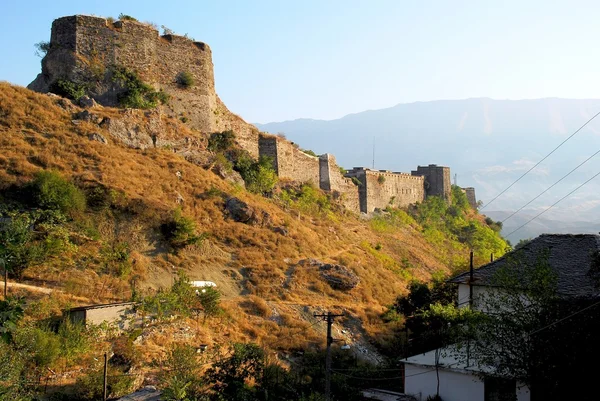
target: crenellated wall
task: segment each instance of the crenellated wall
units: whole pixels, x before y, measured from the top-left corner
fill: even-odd
[[[347,173],[347,177],[353,177],[360,181],[359,192],[360,211],[364,213],[368,213],[372,212],[376,209],[384,209],[389,206],[396,207],[403,207],[418,202],[422,202],[425,198],[424,177],[420,176],[414,176],[410,174],[386,171],[378,171],[360,167],[356,167]]]
[[[76,15],[57,19],[53,22],[49,50],[42,61],[42,71],[28,87],[39,92],[48,92],[52,84],[61,78],[86,86],[90,96],[103,105],[118,106],[119,95],[126,90],[114,76],[115,67],[123,67],[138,74],[142,80],[169,95],[168,104],[159,107],[158,115],[167,115],[184,121],[192,128],[203,133],[210,133],[231,130],[235,133],[237,143],[254,157],[269,156],[279,177],[301,182],[309,182],[330,193],[352,211],[369,213],[389,206],[400,207],[422,201],[428,196],[441,196],[450,201],[451,192],[449,168],[435,165],[420,166],[410,174],[355,168],[344,175],[331,154],[316,157],[306,154],[293,143],[282,138],[260,133],[257,128],[230,112],[216,94],[211,49],[207,44],[176,35],[160,35],[153,26],[135,21],[127,20],[113,22],[106,19],[92,16]],[[192,75],[194,82],[192,86],[185,88],[178,86],[177,77],[182,71]],[[476,207],[474,188],[465,188],[471,206]],[[352,179],[358,180],[362,185],[356,186]]]

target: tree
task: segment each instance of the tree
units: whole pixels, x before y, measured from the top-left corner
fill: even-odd
[[[1,339],[8,343],[11,342],[13,334],[17,327],[17,324],[24,314],[24,301],[22,298],[8,297],[0,302],[0,339]]]
[[[252,344],[234,343],[230,354],[220,358],[213,363],[212,367],[208,369],[205,376],[208,382],[212,385],[212,389],[215,399],[229,400],[231,401],[256,399],[255,394],[262,382],[263,372],[265,365],[264,360],[265,356],[264,352],[257,344]]]
[[[4,271],[4,293],[6,298],[7,286],[6,280],[8,271],[18,276],[26,268],[30,260],[36,255],[37,247],[28,247],[27,245],[31,242],[33,237],[32,230],[33,221],[28,214],[14,214],[8,217],[9,221],[0,227],[0,265]]]
[[[534,266],[526,266],[516,257],[495,275],[493,284],[496,289],[478,301],[487,316],[476,324],[470,337],[471,359],[494,375],[523,382],[529,386],[539,399],[550,400],[576,399],[581,400],[597,399],[596,376],[594,369],[589,369],[588,362],[600,357],[600,344],[597,340],[597,334],[600,329],[600,310],[596,299],[565,299],[558,296],[556,290],[556,276],[548,263],[546,254],[540,254]]]
[[[221,295],[219,291],[212,287],[206,287],[196,290],[196,296],[197,310],[203,312],[204,316],[204,323],[207,317],[211,317],[217,315],[221,310],[220,305],[220,299]]]

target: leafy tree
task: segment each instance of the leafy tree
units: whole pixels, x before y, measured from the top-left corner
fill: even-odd
[[[154,361],[154,364],[161,367],[159,378],[163,388],[163,392],[166,399],[175,400],[184,400],[199,395],[202,388],[202,382],[200,374],[201,363],[198,360],[198,355],[195,348],[189,345],[181,344],[173,344],[169,350],[165,358],[159,361]]]
[[[7,342],[11,342],[13,334],[17,328],[17,324],[24,314],[24,301],[22,298],[8,297],[0,302],[0,338]]]
[[[205,375],[208,383],[212,385],[213,399],[218,399],[235,401],[240,400],[251,400],[256,398],[255,395],[262,383],[263,373],[265,366],[264,360],[265,356],[264,352],[257,344],[251,344],[235,343],[232,347],[231,353],[216,360],[213,364],[207,371]]]
[[[597,399],[594,370],[588,369],[588,362],[600,357],[600,347],[596,334],[600,328],[600,310],[595,299],[565,299],[558,296],[556,290],[556,276],[547,261],[547,255],[542,252],[534,266],[525,266],[517,255],[495,275],[493,284],[497,289],[477,301],[487,316],[476,324],[471,337],[471,358],[479,365],[491,371],[493,375],[514,379],[528,384],[539,399],[550,400],[577,399],[582,400]]]
[[[196,296],[197,310],[203,312],[205,322],[207,317],[216,316],[221,310],[220,305],[220,299],[221,295],[219,291],[212,287],[205,287],[196,291]]]

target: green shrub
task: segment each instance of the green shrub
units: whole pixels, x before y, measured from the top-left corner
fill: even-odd
[[[383,175],[379,175],[377,180],[379,184],[383,184],[385,181],[386,180],[384,176]]]
[[[118,17],[120,21],[121,20],[137,21],[135,22],[139,21],[135,18],[131,16],[126,14],[120,13]]]
[[[50,92],[70,99],[77,100],[86,95],[87,91],[86,86],[81,84],[76,83],[67,79],[59,79],[51,84],[49,88]]]
[[[211,134],[208,141],[208,150],[216,153],[223,152],[227,151],[233,148],[235,143],[235,135],[233,131],[229,130],[227,131],[219,132]]]
[[[311,184],[307,183],[302,185],[299,189],[293,188],[288,188],[281,191],[280,198],[287,206],[292,207],[306,213],[318,215],[323,214],[327,214],[332,211],[332,205],[330,197]]]
[[[143,82],[135,72],[121,66],[115,66],[112,68],[113,80],[126,90],[118,96],[120,105],[123,107],[144,109],[153,108],[159,104],[164,104],[168,102],[169,98],[165,92],[161,91],[155,91],[152,86]]]
[[[44,170],[37,173],[33,181],[28,185],[28,189],[30,190],[36,205],[44,209],[57,210],[63,213],[78,212],[84,211],[86,206],[86,199],[84,193],[73,184],[65,179],[59,173]]]
[[[234,165],[234,169],[240,173],[246,185],[247,190],[254,193],[261,194],[266,194],[270,193],[278,182],[278,177],[273,167],[273,163],[271,157],[261,156],[258,161],[254,161],[247,153],[241,153]]]
[[[177,84],[181,87],[186,89],[192,87],[194,84],[194,78],[192,74],[186,71],[182,71],[177,75],[176,80]]]
[[[196,223],[191,219],[182,215],[181,209],[177,207],[174,211],[171,219],[161,225],[160,229],[165,239],[175,251],[179,250],[189,245],[201,243],[199,242],[206,238],[206,234],[196,235]]]
[[[351,180],[353,184],[357,186],[361,186],[362,184],[360,180],[356,177],[352,177]]]

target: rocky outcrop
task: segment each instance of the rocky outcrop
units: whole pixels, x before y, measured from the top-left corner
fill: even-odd
[[[361,279],[349,268],[343,265],[329,264],[313,259],[300,260],[299,264],[304,267],[317,267],[322,279],[326,281],[332,288],[337,290],[348,291],[356,287]]]
[[[228,216],[235,221],[250,225],[265,226],[270,226],[272,223],[270,215],[265,211],[254,208],[238,198],[234,197],[229,197],[225,203],[225,210]]]

